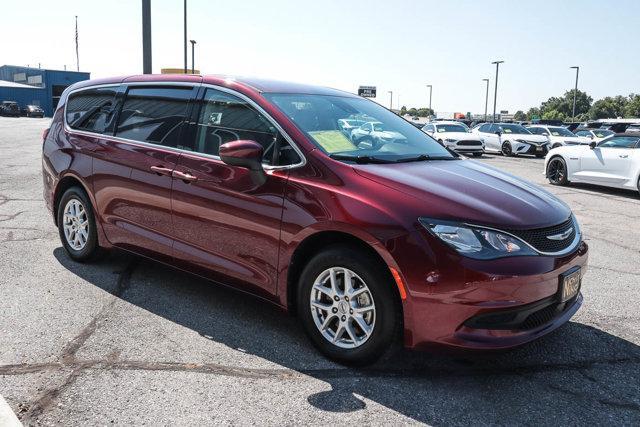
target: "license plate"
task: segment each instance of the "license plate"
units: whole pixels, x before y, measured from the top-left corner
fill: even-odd
[[[538,146],[537,148],[536,146],[536,151],[541,152],[543,151],[543,147],[542,146]]]
[[[581,269],[576,269],[570,273],[560,276],[560,301],[564,302],[572,298],[578,294],[580,288],[581,282]]]

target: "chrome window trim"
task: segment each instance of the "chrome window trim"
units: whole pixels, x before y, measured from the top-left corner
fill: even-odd
[[[261,114],[278,130],[291,146],[302,161],[291,165],[275,166],[262,163],[264,171],[287,170],[301,167],[307,164],[306,158],[290,136],[284,130],[265,110],[247,96],[232,89],[207,83],[195,82],[174,82],[170,81],[154,82],[144,81],[146,82],[128,82],[101,84],[83,87],[70,91],[65,101],[63,122],[65,131],[86,136],[109,139],[117,142],[121,142],[148,147],[159,148],[186,154],[207,159],[221,160],[220,156],[211,155],[204,153],[156,144],[142,141],[132,140],[116,136],[88,131],[74,129],[69,126],[67,120],[67,113],[68,99],[71,94],[77,92],[105,87],[136,86],[184,86],[209,88],[230,94],[239,98],[246,102]]]

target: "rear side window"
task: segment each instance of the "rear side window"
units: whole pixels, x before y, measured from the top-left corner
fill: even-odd
[[[73,129],[82,130],[97,133],[104,133],[111,126],[114,115],[115,96],[117,90],[117,86],[112,87],[108,87],[89,89],[76,92],[70,94],[66,107],[66,120],[68,125]]]
[[[199,110],[195,133],[195,137],[191,142],[191,146],[179,146],[181,148],[215,156],[219,155],[220,145],[237,140],[252,140],[263,146],[264,151],[263,162],[268,165],[284,165],[297,163],[300,159],[292,148],[271,122],[247,102],[240,98],[225,92],[209,88],[206,91]]]
[[[188,103],[193,91],[191,87],[133,87],[128,90],[119,116],[115,136],[127,139],[175,147],[179,145],[180,132],[186,116]]]

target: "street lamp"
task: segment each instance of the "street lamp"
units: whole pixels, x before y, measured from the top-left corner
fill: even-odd
[[[143,74],[152,74],[152,60],[151,37],[151,0],[142,0],[142,30],[143,52]]]
[[[482,80],[486,82],[486,89],[485,104],[485,108],[484,117],[485,123],[487,120],[487,115],[488,99],[489,81],[489,80],[490,79],[486,78]]]
[[[191,74],[195,74],[194,62],[194,47],[196,43],[196,41],[194,40],[190,40],[191,45],[192,49],[192,61]]]
[[[187,52],[187,0],[184,0],[184,74],[187,74],[188,71],[187,66],[188,57]]]
[[[571,69],[575,69],[576,71],[576,77],[574,95],[573,102],[572,119],[575,123],[576,107],[576,101],[578,84],[579,70],[580,66],[573,66],[569,68]]]
[[[392,106],[393,102],[393,91],[388,91],[388,92],[390,95],[390,110],[393,110]]]
[[[494,100],[493,115],[492,122],[495,123],[496,113],[497,90],[498,82],[499,65],[505,61],[495,61],[491,63],[496,65],[495,90],[494,93]]]
[[[432,104],[432,85],[427,85],[427,86],[429,89],[429,113],[431,116],[432,110],[431,111]]]

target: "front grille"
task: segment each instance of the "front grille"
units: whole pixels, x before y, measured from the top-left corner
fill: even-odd
[[[473,140],[466,140],[462,141],[459,141],[457,145],[460,146],[480,146],[483,144],[479,141]]]
[[[577,232],[577,227],[572,218],[569,218],[567,221],[555,226],[545,228],[526,230],[504,230],[523,240],[537,250],[541,252],[553,253],[562,251],[570,247],[574,240]],[[572,229],[567,237],[559,240],[549,239],[548,236],[553,236],[560,235],[566,232]]]

